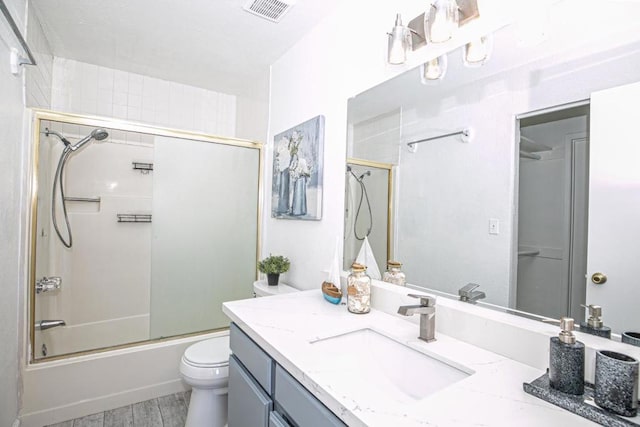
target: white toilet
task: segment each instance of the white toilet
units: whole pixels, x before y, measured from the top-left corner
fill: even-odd
[[[229,368],[228,363],[230,351],[228,334],[198,342],[188,347],[183,354],[179,368],[183,380],[192,387],[191,397],[185,427],[224,427],[227,422],[227,401]],[[298,290],[284,284],[276,286],[268,286],[266,281],[256,281],[253,285],[255,297],[261,297],[293,292]]]

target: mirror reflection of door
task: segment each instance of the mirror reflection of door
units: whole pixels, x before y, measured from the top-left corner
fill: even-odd
[[[570,108],[558,109],[519,117],[520,145],[518,208],[518,238],[517,271],[515,309],[554,318],[569,316],[579,321],[584,315],[586,284],[587,229],[588,209],[588,161],[589,153],[588,140],[589,105],[583,105]]]

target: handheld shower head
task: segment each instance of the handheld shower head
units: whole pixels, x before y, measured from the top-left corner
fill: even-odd
[[[372,171],[368,170],[367,171],[361,174],[359,178],[361,180],[366,176],[371,176],[371,172]]]
[[[86,144],[92,140],[90,139],[95,139],[99,141],[103,140],[108,137],[108,133],[105,129],[97,128],[92,131],[89,135],[79,141],[75,144],[70,146],[70,148],[73,152],[77,150]]]
[[[108,133],[105,129],[101,128],[97,128],[91,132],[91,136],[98,141],[104,140],[108,137]]]

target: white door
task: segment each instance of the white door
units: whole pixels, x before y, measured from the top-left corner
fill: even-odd
[[[603,306],[603,322],[617,332],[628,331],[640,331],[640,312],[638,303],[640,299],[640,131],[638,127],[640,123],[640,82],[593,93],[591,97],[590,142],[590,173],[587,281],[586,303]],[[606,275],[606,282],[598,285],[592,281],[592,276],[597,273]]]

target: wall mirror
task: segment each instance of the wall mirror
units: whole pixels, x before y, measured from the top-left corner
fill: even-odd
[[[221,311],[221,302],[250,297],[256,276],[261,188],[261,144],[252,142],[158,128],[114,120],[39,111],[34,113],[34,127],[30,315],[32,360],[46,360],[60,356],[225,328],[229,321]]]
[[[552,8],[546,42],[534,45],[523,43],[518,26],[506,26],[493,34],[493,51],[488,62],[480,68],[466,68],[462,63],[462,48],[448,53],[448,68],[445,78],[432,85],[422,85],[418,68],[410,70],[351,99],[348,108],[349,131],[347,157],[392,164],[395,175],[391,253],[404,267],[409,284],[458,297],[459,288],[475,282],[485,294],[484,303],[547,317],[573,316],[580,322],[587,316],[582,304],[602,305],[604,323],[616,332],[640,330],[640,315],[635,303],[640,295],[637,279],[640,273],[633,255],[640,230],[632,218],[640,214],[640,173],[629,159],[639,150],[630,135],[636,133],[631,124],[640,118],[635,107],[640,78],[634,70],[640,69],[640,39],[632,21],[639,11],[637,4],[604,13],[596,4],[564,1]],[[470,141],[456,134],[470,128]],[[599,31],[589,36],[585,29],[598,27]],[[345,241],[351,238],[345,228]]]

